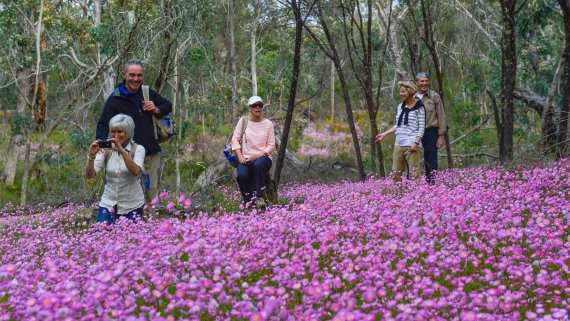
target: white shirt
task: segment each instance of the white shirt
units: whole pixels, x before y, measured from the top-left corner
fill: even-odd
[[[126,214],[144,205],[144,193],[141,185],[140,176],[133,176],[128,169],[120,153],[113,151],[106,151],[110,153],[105,172],[105,184],[104,191],[99,206],[105,207],[110,209],[117,204],[117,214]],[[137,143],[133,161],[143,170],[144,166],[145,148],[141,145]],[[105,168],[105,152],[99,152],[96,156],[94,163],[94,169],[96,173]],[[133,143],[129,143],[124,150],[129,154]]]

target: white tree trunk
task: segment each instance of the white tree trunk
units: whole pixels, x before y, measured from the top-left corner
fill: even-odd
[[[18,159],[19,159],[20,147],[23,137],[22,135],[12,135],[9,142],[8,148],[4,170],[3,174],[5,179],[4,184],[8,187],[14,187],[15,178],[16,178]]]
[[[15,182],[20,151],[24,142],[24,136],[20,133],[12,134],[9,141],[8,146],[3,174],[5,186],[13,187]],[[31,71],[29,68],[18,69],[16,76],[16,82],[20,88],[16,108],[16,112],[19,114],[25,114],[27,103],[27,99],[26,97],[31,90],[31,79],[30,75]]]
[[[172,92],[173,100],[172,104],[173,116],[174,120],[180,114],[179,110],[180,106],[180,79],[178,67],[178,63],[175,62],[173,72],[174,73],[173,80]],[[181,142],[181,138],[176,141],[177,149],[176,147],[175,168],[176,177],[175,180],[175,188],[177,193],[180,193],[181,181],[180,164],[179,145]],[[178,46],[175,54],[174,61],[178,62],[181,51],[181,48]],[[178,132],[180,133],[180,129]]]
[[[115,70],[109,62],[110,59],[107,55],[100,53],[100,49],[99,47],[97,61],[99,66],[105,64],[109,65],[102,71],[103,80],[103,84],[102,99],[106,100],[109,95],[113,92],[115,83]],[[94,21],[94,26],[100,25],[101,21],[101,0],[95,0],[94,3],[95,8],[93,17]]]
[[[260,7],[256,2],[254,5],[254,16],[251,27],[251,67],[252,89],[252,95],[256,96],[258,93],[257,75],[256,68],[256,44],[257,22],[260,11]]]
[[[395,17],[391,23],[389,36],[390,40],[389,49],[393,59],[396,71],[400,79],[404,79],[408,78],[408,73],[402,65],[402,56],[404,51],[400,45],[400,42],[398,38],[400,25],[405,16],[407,15],[410,10],[410,7],[403,10]],[[390,8],[384,7],[382,1],[376,1],[376,5],[380,14],[381,21],[385,29],[389,28],[388,27],[388,23],[390,16]]]
[[[238,107],[238,91],[237,72],[235,42],[234,17],[234,0],[228,0],[228,25],[230,36],[230,63],[231,67],[232,89],[232,116],[233,120],[237,119]]]
[[[36,99],[38,94],[38,90],[41,78],[41,39],[43,30],[43,26],[42,22],[43,18],[43,8],[44,2],[45,1],[41,0],[40,5],[40,9],[38,18],[37,23],[37,27],[35,32],[36,44],[36,60],[35,81],[33,98],[32,100],[32,104],[36,104]],[[30,157],[31,141],[32,129],[28,129],[28,137],[26,145],[26,151],[24,163],[24,172],[22,182],[21,191],[21,195],[20,206],[26,206],[27,202],[27,190],[29,178]]]

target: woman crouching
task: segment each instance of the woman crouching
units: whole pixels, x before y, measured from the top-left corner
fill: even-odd
[[[111,225],[118,218],[123,216],[131,220],[142,219],[144,202],[145,202],[143,189],[141,184],[140,175],[144,167],[145,148],[141,145],[136,144],[132,139],[135,127],[133,119],[129,116],[124,114],[119,114],[110,119],[109,128],[112,135],[106,142],[97,140],[89,146],[88,158],[85,167],[85,175],[88,180],[95,177],[98,172],[104,169],[105,175],[105,182],[104,191],[100,201],[97,222],[106,222]]]

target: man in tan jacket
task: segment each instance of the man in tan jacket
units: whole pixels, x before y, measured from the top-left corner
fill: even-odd
[[[428,72],[419,72],[416,77],[419,89],[416,95],[424,104],[426,111],[425,131],[422,139],[422,143],[424,150],[424,159],[426,178],[429,184],[434,184],[434,172],[438,170],[438,151],[443,145],[444,137],[447,127],[447,119],[443,103],[439,95],[434,91],[430,90],[430,80]]]

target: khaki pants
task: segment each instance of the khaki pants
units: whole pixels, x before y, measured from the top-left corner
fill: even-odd
[[[149,203],[153,199],[157,197],[158,191],[158,185],[160,178],[159,172],[161,161],[160,156],[160,152],[155,154],[146,156],[144,162],[145,172],[149,175],[150,185],[148,190],[144,189],[146,202]]]
[[[412,152],[410,147],[403,147],[395,146],[393,153],[393,165],[392,169],[394,177],[394,181],[398,182],[401,181],[401,176],[404,169],[407,163],[409,170],[409,176],[410,180],[418,180],[421,174],[420,165],[421,149],[418,148],[418,151]]]

